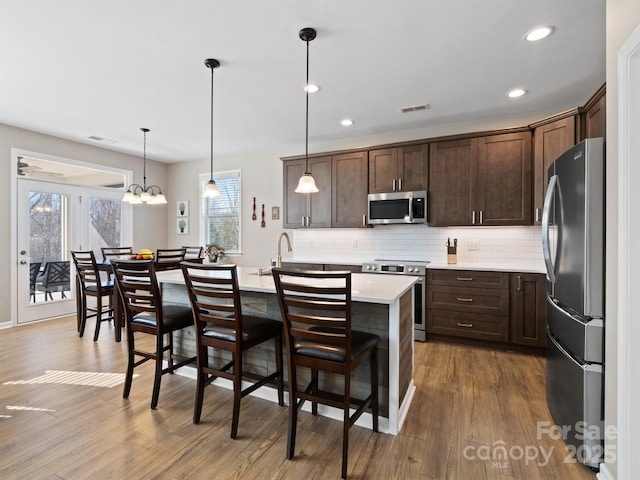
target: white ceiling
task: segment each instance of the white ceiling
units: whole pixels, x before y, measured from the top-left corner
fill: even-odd
[[[319,34],[310,44],[310,81],[321,85],[321,91],[310,96],[309,145],[346,141],[351,138],[418,129],[457,122],[547,112],[558,112],[583,104],[605,81],[605,0],[97,0],[0,0],[0,123],[137,155],[142,155],[142,126],[150,129],[147,140],[147,157],[169,163],[210,158],[210,70],[203,65],[206,58],[217,58],[222,64],[215,72],[215,155],[231,155],[250,151],[281,150],[304,153],[304,121],[305,43],[297,36],[301,27],[314,27]],[[556,28],[554,35],[536,44],[521,39],[529,29],[548,23]],[[513,87],[523,87],[530,93],[518,100],[504,96]],[[402,115],[399,108],[428,103],[431,109]],[[355,125],[346,129],[338,123],[344,116],[355,119]],[[115,141],[109,144],[88,139],[93,135]]]

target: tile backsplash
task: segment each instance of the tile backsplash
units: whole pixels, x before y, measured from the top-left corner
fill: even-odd
[[[446,242],[448,238],[458,240],[458,264],[472,265],[517,266],[523,268],[543,270],[544,266],[542,255],[540,227],[489,227],[445,228],[427,227],[420,225],[388,225],[365,229],[297,229],[293,231],[293,258],[338,263],[360,263],[377,258],[395,260],[428,260],[433,264],[446,264],[447,260]]]

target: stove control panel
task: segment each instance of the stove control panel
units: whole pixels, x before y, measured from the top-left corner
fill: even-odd
[[[370,262],[362,264],[362,273],[374,273],[399,274],[421,276],[426,275],[426,264],[427,262],[420,264],[385,262]]]

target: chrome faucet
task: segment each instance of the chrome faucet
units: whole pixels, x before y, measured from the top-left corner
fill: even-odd
[[[277,253],[276,266],[277,268],[281,268],[282,264],[281,247],[281,241],[284,236],[287,240],[287,244],[288,250],[290,253],[292,250],[290,239],[289,235],[285,232],[282,232],[279,236],[277,244]]]

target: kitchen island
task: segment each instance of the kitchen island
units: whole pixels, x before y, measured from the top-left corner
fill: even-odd
[[[352,329],[372,332],[380,336],[379,351],[379,384],[380,430],[395,435],[400,431],[415,391],[413,380],[413,286],[418,278],[410,276],[352,274]],[[243,313],[282,320],[272,275],[259,275],[258,268],[238,267],[238,277]],[[189,304],[182,270],[158,272],[157,276],[161,287],[164,302],[179,304]],[[245,369],[255,369],[261,371],[273,367],[274,360],[271,345],[251,349],[245,357]],[[368,391],[368,368],[363,366],[355,371],[352,380],[352,392],[355,397]],[[194,330],[187,330],[181,337],[177,337],[177,351],[182,354],[194,355]],[[275,389],[260,389],[251,394],[276,401]],[[320,414],[341,419],[342,411],[328,407],[319,409]],[[371,428],[371,414],[363,414],[357,424]],[[324,379],[329,387],[340,382],[338,377]],[[229,387],[230,383],[218,378],[214,383]]]

